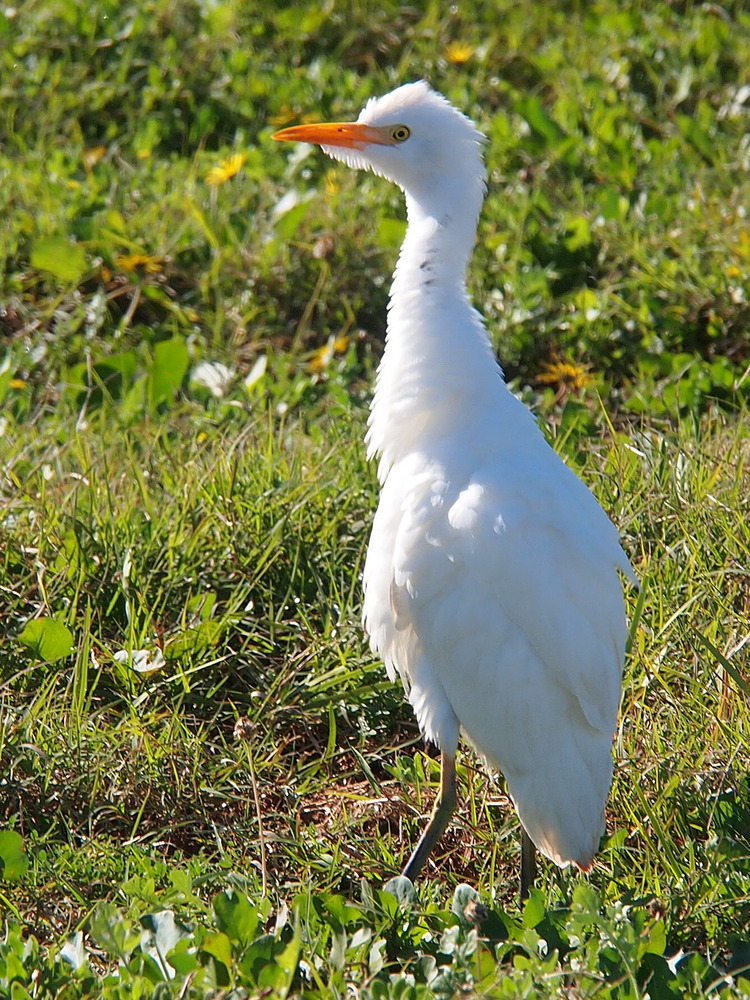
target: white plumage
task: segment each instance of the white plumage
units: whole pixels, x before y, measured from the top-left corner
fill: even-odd
[[[414,877],[446,824],[455,797],[453,765],[460,732],[504,775],[522,825],[534,844],[555,863],[589,869],[604,828],[604,810],[612,778],[612,742],[618,711],[627,628],[620,573],[635,581],[614,527],[589,490],[549,447],[529,411],[508,391],[482,321],[468,300],[465,277],[485,188],[481,135],[471,121],[421,81],[369,102],[356,123],[301,126],[278,132],[277,138],[318,142],[327,153],[356,167],[367,167],[397,183],[405,193],[409,225],[392,284],[386,348],[379,370],[367,437],[368,454],[378,457],[382,490],[364,570],[364,620],[373,648],[383,659],[391,677],[401,677],[423,733],[441,748],[445,776],[434,816],[405,872]]]

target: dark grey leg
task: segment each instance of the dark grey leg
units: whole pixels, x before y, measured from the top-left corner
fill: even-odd
[[[402,873],[403,876],[415,881],[431,852],[448,825],[457,802],[455,768],[455,757],[443,751],[441,755],[441,776],[440,789],[434,804],[430,819]]]
[[[524,828],[521,825],[521,863],[520,882],[519,903],[522,905],[527,898],[536,878],[537,871],[536,858],[536,850],[534,844]]]

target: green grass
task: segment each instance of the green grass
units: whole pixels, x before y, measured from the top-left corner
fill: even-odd
[[[0,761],[0,997],[409,996],[738,997],[750,994],[750,644],[750,466],[748,272],[750,21],[743,4],[519,4],[288,6],[274,12],[238,2],[121,4],[44,0],[0,12]],[[513,383],[617,523],[643,586],[628,596],[632,627],[606,839],[589,878],[547,866],[523,914],[515,907],[519,832],[504,789],[468,750],[459,761],[460,808],[413,899],[381,892],[414,845],[437,788],[438,764],[424,748],[404,696],[370,654],[361,630],[359,576],[378,489],[361,443],[403,217],[399,194],[377,178],[351,174],[313,151],[301,158],[269,141],[273,129],[301,116],[350,117],[369,96],[424,75],[487,131],[490,186],[470,281]],[[225,183],[207,184],[210,171],[240,152],[246,160]]]

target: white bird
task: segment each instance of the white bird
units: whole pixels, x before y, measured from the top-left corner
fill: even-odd
[[[356,168],[368,168],[397,184],[405,192],[408,226],[391,287],[385,352],[379,367],[366,440],[368,456],[378,456],[381,491],[364,570],[364,620],[373,650],[383,658],[390,678],[401,677],[424,736],[441,748],[441,785],[431,818],[402,874],[414,880],[449,821],[456,802],[455,761],[460,733],[503,774],[522,826],[521,899],[535,879],[535,846],[556,864],[589,870],[604,829],[604,812],[613,774],[612,743],[617,721],[627,629],[621,574],[636,581],[613,525],[592,494],[548,444],[528,409],[508,390],[482,320],[467,298],[466,274],[485,191],[484,135],[443,97],[420,80],[369,101],[356,122],[301,125],[277,132],[274,139],[318,143],[327,154]]]

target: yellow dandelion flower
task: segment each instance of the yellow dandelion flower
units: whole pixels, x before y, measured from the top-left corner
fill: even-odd
[[[246,161],[247,157],[245,154],[237,153],[227,158],[211,169],[206,176],[206,183],[211,186],[216,186],[224,183],[236,175],[240,170]]]
[[[543,371],[538,377],[538,381],[543,384],[555,385],[564,390],[570,391],[580,391],[593,381],[593,377],[586,366],[579,363],[559,360],[543,364]]]
[[[26,383],[23,379],[17,378],[13,378],[10,382],[10,388],[17,390],[22,390],[26,388]]]
[[[278,112],[268,117],[268,123],[276,128],[282,127],[288,124],[294,116],[294,111],[288,104],[284,104]]]
[[[147,274],[154,274],[159,273],[162,269],[162,259],[157,256],[136,253],[128,255],[120,255],[116,257],[114,263],[118,270],[124,272],[141,272]]]
[[[466,42],[458,41],[453,41],[447,47],[445,51],[445,55],[448,62],[453,65],[462,65],[466,63],[471,59],[475,52],[475,48]]]
[[[325,345],[315,352],[308,365],[309,369],[314,372],[319,373],[325,370],[330,364],[335,354],[344,354],[349,347],[350,339],[348,335],[341,335],[337,337],[330,337]]]
[[[330,349],[327,345],[317,350],[309,362],[308,367],[311,372],[319,373],[325,370],[330,362],[331,358],[331,353]]]
[[[105,146],[97,146],[85,149],[84,150],[82,156],[83,165],[86,171],[88,172],[97,164],[101,161],[106,154],[107,150]]]
[[[340,190],[339,173],[334,170],[326,171],[323,182],[326,196],[330,197],[336,194]]]
[[[309,362],[308,367],[312,372],[319,373],[325,370],[331,362],[333,355],[332,342],[330,341],[325,345],[317,350]]]
[[[319,113],[314,111],[300,114],[299,111],[295,111],[288,105],[284,105],[278,113],[268,116],[267,123],[275,128],[285,127],[295,124],[305,124],[316,123],[320,121]]]

